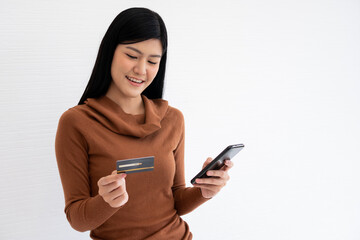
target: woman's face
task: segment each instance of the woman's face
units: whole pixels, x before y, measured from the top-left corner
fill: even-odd
[[[109,93],[118,95],[116,97],[134,98],[139,97],[142,92],[149,86],[155,77],[158,71],[162,53],[162,46],[159,39],[150,39],[141,42],[129,44],[119,44],[115,50],[112,62],[111,69],[112,82],[109,88]]]

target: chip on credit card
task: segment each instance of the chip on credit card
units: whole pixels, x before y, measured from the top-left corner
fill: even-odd
[[[117,160],[116,165],[118,174],[123,173],[129,174],[130,173],[134,173],[148,171],[152,171],[154,168],[154,156],[150,156],[148,157],[144,157],[131,159],[121,160]]]

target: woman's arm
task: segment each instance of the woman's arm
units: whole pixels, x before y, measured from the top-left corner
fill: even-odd
[[[181,116],[181,123],[179,127],[181,130],[181,135],[179,143],[177,147],[174,152],[174,156],[176,165],[176,170],[175,174],[174,183],[172,189],[175,202],[175,207],[179,215],[183,215],[190,212],[208,200],[209,199],[202,196],[201,189],[197,187],[186,187],[185,181],[184,168],[184,140],[185,136],[184,121],[183,116],[180,112]]]
[[[94,229],[101,225],[115,213],[120,208],[114,208],[104,201],[103,197],[98,194],[92,198],[90,195],[90,183],[88,169],[88,145],[82,133],[81,128],[85,122],[75,110],[71,109],[63,114],[59,121],[55,142],[55,149],[58,167],[64,192],[65,202],[65,213],[70,224],[76,231],[85,231]]]

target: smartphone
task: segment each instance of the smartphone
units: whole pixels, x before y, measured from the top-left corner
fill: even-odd
[[[195,176],[191,181],[192,184],[195,184],[195,180],[198,178],[207,178],[206,172],[210,170],[218,170],[224,166],[225,164],[225,160],[229,160],[235,156],[238,152],[244,148],[244,144],[237,144],[233,145],[230,145],[224,149],[221,153]]]

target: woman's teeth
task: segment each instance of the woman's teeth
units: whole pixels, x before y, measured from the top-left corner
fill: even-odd
[[[138,83],[139,83],[139,84],[143,82],[144,81],[139,80],[126,76],[127,79],[133,82]]]

